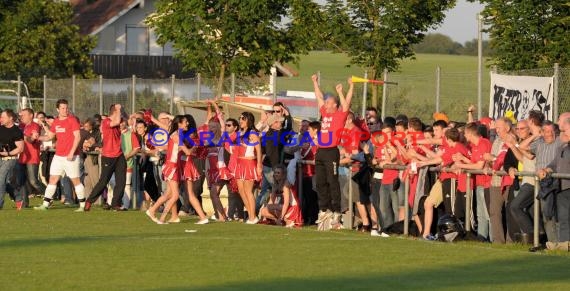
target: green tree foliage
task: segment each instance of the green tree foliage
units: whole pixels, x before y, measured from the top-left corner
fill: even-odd
[[[4,0],[0,4],[10,8],[0,10],[1,17],[0,30],[0,79],[14,79],[20,74],[24,81],[28,82],[32,96],[41,96],[42,89],[41,82],[42,76],[46,75],[52,78],[60,78],[69,77],[74,74],[87,78],[91,73],[91,63],[88,56],[89,52],[96,46],[92,38],[80,35],[78,27],[70,24],[73,15],[70,4],[62,1],[51,1],[33,0],[11,1]]]
[[[440,54],[461,55],[469,55],[476,56],[478,53],[478,40],[474,39],[466,42],[463,45],[457,42],[455,42],[448,36],[438,33],[433,34],[427,34],[421,43],[414,45],[414,53]],[[483,56],[489,56],[493,53],[488,40],[484,40],[482,44],[483,46]]]
[[[464,55],[469,55],[474,56],[478,55],[478,40],[476,39],[472,39],[474,40],[467,41],[462,47],[459,51],[459,54]],[[494,52],[492,48],[491,49],[490,44],[488,40],[485,40],[482,42],[483,56],[492,56]]]
[[[290,62],[296,60],[297,54],[308,52],[312,47],[311,30],[306,27],[320,23],[320,14],[317,4],[309,1],[299,0],[226,0],[222,1],[206,0],[198,0],[176,1],[165,0],[157,2],[157,12],[148,18],[148,24],[155,29],[158,36],[158,42],[162,44],[172,42],[179,58],[184,62],[186,69],[193,69],[209,77],[216,77],[218,85],[217,94],[221,94],[224,77],[228,72],[235,73],[238,77],[249,76],[268,72],[275,62]]]
[[[330,34],[329,39],[342,51],[346,52],[351,58],[352,63],[357,64],[368,69],[370,78],[379,79],[384,68],[395,72],[399,67],[399,61],[404,58],[412,57],[414,53],[413,46],[421,42],[426,31],[443,21],[445,16],[444,12],[455,5],[456,0],[395,0],[391,1],[375,0],[351,0],[343,1],[328,1],[325,8],[327,17],[327,30]],[[373,86],[372,106],[377,106],[377,87]]]
[[[570,2],[566,0],[522,0],[514,1],[492,0],[480,0],[486,6],[483,12],[484,20],[491,37],[491,46],[494,50],[493,64],[497,65],[501,68],[507,70],[515,70],[542,67],[548,67],[557,62],[564,66],[570,64],[570,38],[568,34],[570,27]]]
[[[463,47],[460,43],[454,41],[448,36],[438,33],[426,35],[422,42],[418,44],[414,45],[414,51],[417,53],[445,54],[449,54],[456,55],[460,54]]]

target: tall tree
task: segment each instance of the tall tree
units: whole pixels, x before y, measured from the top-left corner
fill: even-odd
[[[20,74],[25,82],[29,82],[31,94],[35,96],[41,96],[41,84],[42,76],[46,75],[52,78],[58,78],[69,77],[74,74],[85,77],[90,75],[92,71],[91,64],[88,54],[96,45],[92,38],[80,35],[78,27],[70,24],[73,14],[70,4],[62,1],[24,0],[22,1],[2,1],[1,4],[6,4],[10,9],[2,10],[2,16],[0,24],[0,79],[14,79]]]
[[[514,1],[492,0],[480,0],[485,6],[483,12],[484,20],[491,38],[491,46],[494,51],[493,63],[503,69],[510,70],[528,69],[539,67],[549,67],[556,62],[565,65],[570,64],[570,40],[568,33],[570,26],[570,2],[562,0],[522,0]]]
[[[398,69],[400,60],[413,56],[413,45],[421,42],[426,31],[443,21],[445,11],[455,5],[456,0],[395,0],[391,1],[379,0],[348,0],[344,1],[334,0],[329,2],[326,7],[328,23],[328,29],[331,33],[331,40],[340,45],[341,50],[347,52],[352,62],[368,69],[370,78],[379,79],[384,68],[393,71]],[[377,107],[377,87],[373,86],[372,105]],[[343,23],[342,30],[335,23]]]
[[[194,0],[178,1],[162,0],[157,3],[157,13],[148,18],[147,23],[156,30],[159,44],[172,42],[178,56],[184,63],[187,69],[192,69],[217,79],[217,96],[221,96],[223,81],[228,72],[234,73],[238,76],[249,76],[264,72],[268,72],[275,62],[286,62],[295,61],[298,53],[307,53],[312,46],[310,34],[313,32],[305,27],[318,24],[320,17],[318,5],[310,1],[298,0],[225,0],[221,1],[207,0]]]

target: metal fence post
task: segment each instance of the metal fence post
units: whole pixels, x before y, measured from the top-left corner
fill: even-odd
[[[366,117],[365,116],[367,104],[367,82],[364,83],[363,91],[363,95],[362,108],[361,113],[362,111],[362,117]],[[369,71],[365,70],[364,75],[364,79],[368,79],[368,72]]]
[[[405,212],[404,219],[404,235],[406,235],[406,237],[409,233],[409,216],[410,212],[408,199],[407,198],[410,188],[410,178],[408,177],[409,178],[405,179],[404,187],[405,197],[405,203],[404,208]]]
[[[436,108],[435,112],[440,112],[440,88],[441,74],[441,70],[440,66],[437,66],[436,69]]]
[[[471,174],[467,172],[466,177],[466,190],[465,217],[465,228],[466,232],[470,232],[471,230],[471,218],[472,200],[473,190],[471,186]]]
[[[22,107],[21,89],[21,77],[19,74],[17,77],[17,105],[16,110],[20,110]]]
[[[276,100],[277,98],[277,70],[275,66],[271,68],[271,74],[272,82],[270,82],[272,86],[271,90],[272,92],[273,104],[277,102]]]
[[[559,115],[559,98],[558,94],[559,90],[559,64],[555,62],[554,67],[554,78],[553,83],[554,81],[553,88],[553,120],[557,122]]]
[[[348,182],[348,210],[344,216],[344,217],[348,219],[344,219],[344,227],[347,229],[352,229],[354,220],[353,200],[352,198],[353,188],[351,176],[352,176],[352,171],[350,166],[348,170],[349,172],[347,178],[348,179],[347,184]]]
[[[317,117],[317,120],[320,120],[321,116],[320,115],[320,109],[317,101],[316,108],[316,112],[315,116]],[[319,70],[317,73],[317,79],[319,87],[320,87],[321,83],[321,73]]]
[[[383,84],[382,95],[382,100],[381,117],[383,121],[386,115],[386,105],[387,95],[388,95],[386,83]],[[388,81],[388,70],[386,69],[384,69],[384,76],[383,81],[386,82]]]
[[[540,212],[540,200],[538,197],[539,193],[540,183],[538,176],[535,176],[534,199],[534,215],[533,220],[534,224],[533,245],[535,247],[539,247],[539,234]]]
[[[132,75],[132,90],[131,95],[132,93],[132,99],[131,112],[135,112],[136,93],[136,75]]]
[[[173,113],[173,109],[175,93],[175,78],[176,78],[174,74],[172,74],[171,79],[171,92],[169,108],[169,111],[172,115]]]
[[[99,75],[99,114],[103,115],[103,76],[101,75]]]
[[[235,84],[236,78],[235,73],[231,73],[231,84],[230,99],[233,104],[235,101]],[[221,96],[220,97],[221,99]],[[274,99],[275,101],[275,98]]]
[[[483,29],[483,18],[480,12],[477,16],[478,24],[478,77],[477,98],[478,96],[477,105],[477,119],[482,119],[482,85],[483,63],[483,55],[482,57],[483,51],[482,45]]]
[[[197,96],[196,100],[200,100],[201,98],[201,75],[199,72],[197,75],[197,88],[196,90]]]
[[[76,105],[75,107],[76,101],[76,75],[72,75],[72,111],[75,115],[76,113]]]
[[[47,77],[45,74],[43,77],[43,102],[42,111],[45,112],[46,112],[47,104]]]

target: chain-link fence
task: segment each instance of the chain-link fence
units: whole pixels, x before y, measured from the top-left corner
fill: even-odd
[[[82,119],[97,114],[106,114],[110,105],[117,103],[122,104],[128,112],[134,112],[141,109],[151,108],[154,112],[167,111],[173,111],[178,100],[195,100],[200,92],[197,88],[197,79],[142,79],[138,78],[124,79],[78,79],[74,78],[55,80],[44,78],[44,101],[41,107],[33,109],[43,110],[50,114],[55,114],[55,106],[51,106],[58,99],[63,98],[68,99],[72,112]],[[201,91],[206,96],[212,92],[205,86]]]
[[[169,111],[176,113],[178,101],[191,101],[211,99],[215,96],[219,85],[214,78],[206,78],[197,73],[197,77],[189,79],[142,79],[133,77],[129,79],[105,79],[101,78],[84,80],[74,78],[57,80],[44,79],[44,104],[35,103],[34,110],[47,110],[48,114],[55,114],[55,108],[50,105],[60,98],[68,98],[71,108],[81,119],[97,113],[105,114],[111,104],[120,103],[130,112],[145,108],[152,108],[154,112]],[[367,84],[365,97],[364,83],[356,83],[351,106],[353,111],[360,115],[364,106],[375,106],[387,116],[395,116],[401,114],[418,117],[426,121],[431,120],[433,112],[445,112],[451,120],[466,121],[466,109],[472,104],[477,105],[478,101],[477,72],[453,71],[453,69],[443,68],[434,68],[431,74],[409,72],[405,73],[389,73],[387,77],[388,84],[381,86]],[[303,119],[316,119],[319,115],[310,77],[276,77],[274,83],[270,77],[236,78],[230,75],[222,82],[223,100],[263,109],[270,109],[275,101],[280,101],[289,107],[293,116]],[[570,111],[570,68],[547,68],[512,72],[499,72],[503,74],[535,76],[554,76],[557,72],[558,112]],[[335,86],[340,83],[347,91],[347,79],[320,73],[320,86],[324,93],[336,94]],[[482,75],[481,110],[483,117],[488,114],[490,82],[490,69],[486,69]],[[353,71],[349,72],[359,76],[364,76],[365,72]],[[383,100],[386,106],[382,111]]]

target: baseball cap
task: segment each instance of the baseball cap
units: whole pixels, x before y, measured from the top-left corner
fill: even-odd
[[[447,122],[445,123],[449,123],[449,119],[447,115],[444,113],[439,112],[435,112],[433,115],[433,117],[434,121],[438,121],[441,120]]]

